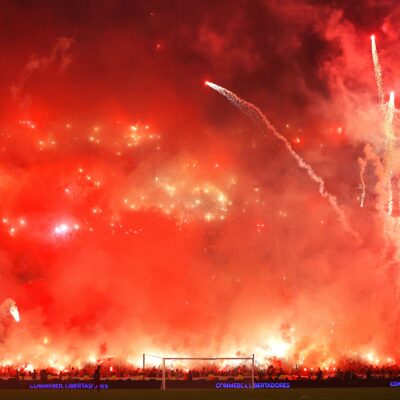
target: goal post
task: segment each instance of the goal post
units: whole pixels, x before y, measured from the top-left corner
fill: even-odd
[[[145,373],[145,360],[147,355],[153,358],[159,358],[162,362],[162,380],[161,389],[164,390],[166,389],[166,361],[221,361],[225,360],[246,361],[251,361],[251,388],[254,389],[255,387],[255,361],[254,354],[249,357],[164,357],[152,355],[143,354],[143,378]]]

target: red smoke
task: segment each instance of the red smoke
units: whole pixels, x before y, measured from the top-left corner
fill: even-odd
[[[136,361],[141,353],[212,355],[256,354],[258,361],[272,356],[287,357],[296,362],[325,363],[343,356],[381,358],[396,357],[397,312],[396,279],[398,258],[396,242],[390,242],[386,252],[382,216],[376,205],[382,190],[380,170],[384,149],[381,112],[377,100],[368,34],[376,32],[386,86],[397,88],[398,45],[395,25],[396,13],[382,8],[379,19],[365,20],[345,5],[333,7],[300,2],[276,2],[248,1],[248,7],[201,4],[163,9],[155,1],[146,6],[115,1],[83,6],[78,1],[67,10],[50,2],[52,7],[4,5],[11,20],[18,20],[32,35],[28,45],[25,33],[14,27],[2,49],[1,83],[2,125],[0,133],[0,295],[16,300],[21,316],[20,324],[8,323],[0,342],[1,362],[20,359],[39,365],[86,362],[89,358],[114,357]],[[318,188],[271,135],[263,137],[258,128],[201,83],[205,74],[259,106],[325,182],[362,240],[358,243],[344,231],[328,203],[318,195]],[[359,164],[365,166],[366,195],[364,208],[359,207]],[[36,23],[43,12],[48,18]]]

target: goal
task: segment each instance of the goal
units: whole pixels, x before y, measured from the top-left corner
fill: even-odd
[[[255,389],[254,388],[255,372],[255,365],[254,354],[249,357],[166,357],[155,355],[147,354],[143,354],[143,378],[146,365],[146,357],[156,358],[161,360],[162,370],[162,380],[161,389],[164,390],[166,389],[166,362],[169,361],[222,361],[226,360],[235,361],[251,361],[251,388]]]

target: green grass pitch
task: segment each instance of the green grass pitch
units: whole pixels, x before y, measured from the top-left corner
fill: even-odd
[[[91,399],[106,400],[198,400],[206,399],[209,400],[263,400],[374,400],[400,400],[400,388],[333,388],[313,389],[263,390],[222,390],[194,389],[190,390],[178,389],[172,389],[164,391],[158,390],[131,390],[127,389],[119,390],[105,390],[100,392],[83,390],[43,390],[39,391],[27,390],[0,390],[0,399],[9,400],[37,400],[41,399],[48,400],[87,400]]]

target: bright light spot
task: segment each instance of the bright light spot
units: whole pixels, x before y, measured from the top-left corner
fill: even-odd
[[[270,357],[284,358],[287,357],[289,349],[290,349],[291,345],[290,343],[277,339],[273,338],[269,340],[268,345],[267,355]]]
[[[57,235],[64,235],[68,233],[70,228],[69,228],[68,224],[64,223],[57,225],[54,229],[54,233]]]
[[[89,362],[94,364],[94,362],[95,364],[97,360],[95,355],[92,355],[88,357],[88,360]]]
[[[213,220],[214,220],[214,215],[211,213],[207,213],[204,215],[204,219],[209,222]]]
[[[226,201],[227,200],[225,195],[222,193],[221,192],[218,196],[218,201],[222,203]]]
[[[18,309],[16,305],[12,305],[9,310],[10,313],[16,322],[20,322],[20,317]]]
[[[31,364],[27,364],[25,368],[25,371],[29,372],[33,372],[34,368],[35,367]]]
[[[374,353],[372,352],[368,352],[365,356],[365,357],[369,362],[373,362],[374,360]]]
[[[19,121],[17,122],[21,125],[24,125],[32,129],[35,129],[36,127],[36,126],[32,121],[26,120],[28,121],[22,120],[24,121]]]

